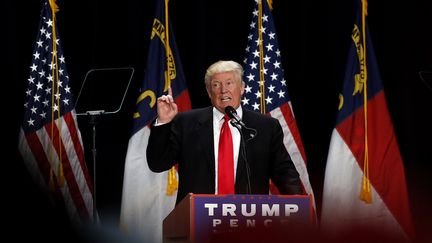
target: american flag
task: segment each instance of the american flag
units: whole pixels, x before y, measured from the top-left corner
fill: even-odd
[[[19,150],[25,164],[37,183],[55,199],[56,206],[65,208],[72,222],[78,222],[92,220],[93,208],[92,183],[85,162],[81,136],[78,129],[72,93],[66,68],[65,59],[60,44],[60,40],[57,28],[55,15],[52,10],[59,11],[54,2],[51,7],[47,0],[42,7],[39,28],[34,48],[32,61],[29,70],[30,74],[27,80],[28,86],[25,92],[24,114],[19,137]]]
[[[250,28],[250,33],[248,37],[248,44],[246,48],[246,57],[244,61],[244,80],[246,84],[244,97],[242,103],[244,108],[268,114],[278,119],[283,129],[284,135],[284,143],[299,173],[305,192],[311,196],[314,202],[313,190],[310,183],[306,166],[306,158],[300,136],[293,113],[290,100],[288,94],[287,83],[284,77],[284,72],[281,61],[281,53],[278,47],[276,31],[272,16],[267,1],[255,0],[256,3]],[[275,188],[271,186],[273,194]]]

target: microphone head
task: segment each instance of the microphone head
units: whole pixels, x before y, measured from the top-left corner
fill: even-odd
[[[236,110],[231,106],[227,106],[226,108],[225,106],[225,110],[224,108],[226,114],[231,118],[233,118],[233,114],[236,114]]]

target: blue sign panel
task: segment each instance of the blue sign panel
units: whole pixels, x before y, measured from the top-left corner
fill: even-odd
[[[205,242],[211,239],[225,239],[229,236],[244,239],[243,237],[271,237],[285,234],[289,235],[309,228],[313,222],[311,201],[309,196],[267,195],[204,195],[192,195],[193,197],[191,208],[193,209],[191,217],[193,218],[192,222],[193,242]]]

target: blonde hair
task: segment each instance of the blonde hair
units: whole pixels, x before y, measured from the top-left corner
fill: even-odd
[[[223,60],[221,60],[214,63],[206,70],[205,79],[205,83],[206,87],[209,87],[211,80],[212,76],[218,73],[229,72],[234,72],[240,82],[243,82],[243,72],[244,74],[243,68],[240,64],[234,61],[228,60],[229,61]]]

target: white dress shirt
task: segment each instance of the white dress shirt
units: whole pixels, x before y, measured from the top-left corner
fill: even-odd
[[[213,125],[214,145],[215,167],[215,191],[218,195],[218,153],[219,143],[220,131],[224,121],[223,116],[224,118],[224,113],[222,113],[215,108],[213,108]],[[229,127],[232,135],[233,141],[234,164],[234,182],[235,182],[238,158],[239,154],[240,147],[241,135],[237,128],[233,127],[229,122]],[[237,113],[240,118],[242,117],[242,109],[240,105],[236,110]]]

